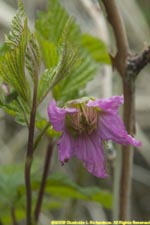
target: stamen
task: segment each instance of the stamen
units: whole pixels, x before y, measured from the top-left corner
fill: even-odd
[[[96,130],[97,128],[98,118],[98,114],[99,114],[95,107],[88,107],[86,104],[86,102],[83,103],[81,103],[73,105],[72,106],[77,108],[80,110],[77,112],[72,114],[68,114],[66,118],[66,123],[67,127],[71,133],[75,135],[90,134]]]

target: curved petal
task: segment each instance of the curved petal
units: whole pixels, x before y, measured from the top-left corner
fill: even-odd
[[[132,144],[130,145],[137,146],[141,146],[141,142],[137,140],[128,134],[122,120],[121,119],[118,115],[111,113],[106,113],[101,116],[100,115],[99,125],[99,129],[100,137],[104,140],[112,140],[120,144],[125,145]]]
[[[75,145],[75,150],[74,155],[82,161],[83,161],[84,165],[88,171],[94,175],[95,176],[103,178],[108,176],[107,175],[105,165],[105,158],[104,156],[102,144],[99,138],[99,135],[97,134],[93,134],[89,136],[88,135],[80,137],[77,138]]]
[[[72,113],[77,112],[77,109],[71,108],[65,108],[67,109],[57,107],[55,100],[53,99],[50,103],[47,110],[48,111],[48,115],[51,123],[56,131],[62,131],[64,129],[65,125],[65,117],[66,113]]]
[[[93,134],[89,136],[85,136],[73,137],[66,131],[65,131],[62,136],[58,143],[59,155],[59,159],[62,163],[63,164],[69,160],[72,156],[75,156],[82,161],[87,170],[95,176],[103,178],[108,176],[107,175],[105,168],[105,161],[102,144],[98,136],[98,134]]]
[[[96,107],[98,107],[104,111],[114,111],[115,114],[117,112],[120,105],[123,104],[124,100],[123,96],[112,96],[114,97],[100,99],[98,100],[92,101],[91,99],[87,104],[87,106]]]
[[[59,159],[61,162],[63,164],[69,160],[73,155],[73,151],[75,149],[73,149],[74,147],[72,143],[72,138],[69,134],[68,132],[64,131],[63,135],[62,136],[58,142]]]

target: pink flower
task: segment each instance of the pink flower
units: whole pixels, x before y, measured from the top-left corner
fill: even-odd
[[[112,140],[122,145],[127,145],[140,146],[141,143],[128,134],[123,123],[123,122],[118,114],[119,105],[123,104],[123,96],[114,96],[110,98],[97,100],[85,98],[79,100],[75,100],[68,102],[64,108],[59,108],[54,100],[51,101],[48,107],[48,113],[50,121],[56,131],[63,131],[62,135],[59,141],[58,140],[59,159],[63,164],[68,161],[71,157],[75,156],[82,161],[89,172],[98,177],[106,177],[107,175],[105,163],[104,151],[103,146],[103,142],[108,140]]]

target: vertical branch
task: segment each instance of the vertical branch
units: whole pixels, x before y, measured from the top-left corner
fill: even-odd
[[[48,171],[50,166],[50,164],[52,153],[53,145],[52,140],[50,140],[48,145],[46,154],[45,159],[44,168],[42,178],[41,184],[39,192],[37,201],[34,213],[34,217],[36,224],[38,221],[41,209],[42,203],[44,192],[46,181],[48,175]]]
[[[131,179],[132,173],[133,153],[133,147],[130,145],[126,146],[122,146],[122,165],[121,170],[120,189],[120,204],[119,206],[120,210],[119,215],[119,219],[124,220],[125,220],[129,219],[130,215],[129,216],[130,208],[130,203],[131,185],[132,177]],[[134,125],[135,121],[134,120],[135,110],[134,106],[135,98],[134,93],[135,95],[135,83],[133,79],[127,80],[129,79],[124,79],[123,82],[124,102],[124,107],[123,116],[125,125],[128,133],[133,134],[134,132]]]
[[[112,57],[113,66],[117,69],[120,74],[122,79],[124,99],[124,107],[123,116],[125,125],[127,130],[129,134],[133,134],[134,122],[134,91],[135,93],[133,74],[128,74],[127,62],[129,49],[128,48],[128,42],[123,22],[116,4],[115,0],[103,0],[103,3],[105,7],[107,13],[108,19],[113,29],[116,41],[117,51],[116,55],[113,59]],[[132,147],[130,146],[123,146],[122,149],[121,169],[121,173],[120,180],[118,184],[120,187],[120,191],[118,192],[119,206],[119,220],[127,220],[129,215],[130,194],[131,192],[131,178],[132,168],[133,154]]]
[[[112,57],[112,61],[113,67],[117,69],[121,76],[122,80],[123,91],[124,97],[124,103],[123,116],[125,125],[128,133],[132,135],[134,134],[135,126],[135,106],[134,108],[135,102],[135,79],[140,72],[150,61],[150,45],[140,53],[129,57],[129,50],[127,37],[122,19],[116,4],[115,0],[102,0],[105,7],[108,19],[113,29],[116,42],[117,50],[115,57]],[[130,196],[131,192],[131,182],[133,155],[133,146],[122,146],[122,155],[121,166],[119,162],[121,173],[120,178],[120,182],[118,183],[120,190],[116,195],[120,195],[115,198],[119,200],[119,207],[117,207],[119,210],[119,220],[125,220],[129,219]],[[118,215],[118,211],[115,215]]]
[[[116,42],[117,50],[116,56],[113,59],[112,57],[114,66],[123,77],[125,74],[126,65],[126,61],[128,56],[129,47],[128,46],[128,41],[123,21],[120,14],[116,4],[115,0],[110,0],[112,1],[106,0],[102,0],[103,3],[105,7],[107,14],[108,21],[109,21],[112,26],[114,33]],[[99,1],[100,3],[100,0]]]
[[[26,224],[28,225],[32,225],[31,211],[32,209],[32,196],[31,183],[30,176],[31,168],[33,157],[33,145],[34,137],[35,123],[36,111],[37,93],[38,79],[36,76],[34,84],[33,97],[32,106],[30,116],[29,133],[28,138],[28,142],[26,158],[25,163],[25,178],[26,196]]]

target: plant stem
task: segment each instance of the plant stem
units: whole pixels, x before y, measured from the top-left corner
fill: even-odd
[[[125,75],[126,63],[129,51],[128,42],[128,41],[124,24],[117,6],[115,0],[110,0],[112,1],[106,0],[102,0],[103,3],[105,7],[107,14],[108,20],[112,26],[114,33],[116,41],[117,51],[116,55],[113,60],[114,60],[114,66],[123,77]],[[99,4],[100,2],[100,0],[99,0]]]
[[[122,220],[126,220],[130,218],[129,214],[130,210],[129,209],[130,205],[131,193],[131,179],[132,173],[133,153],[133,147],[129,145],[127,146],[122,146],[122,165],[121,170],[120,189],[120,209],[119,218]],[[135,113],[134,104],[135,96],[134,98],[135,91],[135,87],[134,89],[135,83],[130,77],[130,80],[126,79],[123,80],[124,103],[124,111],[123,116],[125,125],[128,133],[133,134],[134,132],[134,124],[135,122],[134,117]]]
[[[15,208],[12,206],[10,210],[11,210],[11,214],[12,222],[13,225],[18,225],[16,218],[15,212]]]
[[[124,99],[124,110],[123,115],[126,128],[129,134],[133,134],[134,122],[134,91],[135,93],[134,84],[135,80],[133,78],[133,72],[129,75],[127,66],[128,54],[129,51],[128,46],[128,42],[123,22],[115,1],[116,0],[103,0],[104,5],[107,13],[108,19],[113,29],[116,41],[117,51],[116,56],[112,59],[113,65],[117,70],[120,74],[122,79]],[[131,146],[122,146],[121,165],[120,163],[121,175],[119,180],[118,178],[118,183],[120,191],[118,193],[118,201],[119,207],[115,207],[119,209],[119,220],[125,220],[129,219],[129,208],[131,188],[131,179],[132,167],[133,155],[133,151]]]
[[[51,158],[52,154],[53,145],[52,140],[50,140],[48,145],[46,154],[45,159],[44,168],[43,172],[42,179],[39,192],[37,201],[34,213],[34,217],[36,224],[38,221],[41,209],[43,197],[44,195],[44,191],[46,183],[47,175],[48,177],[48,172],[50,165]]]
[[[32,196],[31,183],[30,176],[31,168],[33,157],[33,145],[34,137],[35,123],[36,111],[37,93],[38,80],[39,79],[35,78],[33,94],[32,109],[31,108],[30,119],[29,129],[28,142],[27,151],[25,163],[25,178],[26,196],[26,225],[32,225],[31,211],[32,209]]]

